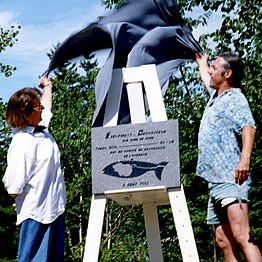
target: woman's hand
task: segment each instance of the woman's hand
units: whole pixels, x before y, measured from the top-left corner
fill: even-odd
[[[43,88],[46,86],[51,86],[52,85],[51,82],[50,78],[46,76],[42,76],[44,77],[41,77],[39,82],[39,86]]]

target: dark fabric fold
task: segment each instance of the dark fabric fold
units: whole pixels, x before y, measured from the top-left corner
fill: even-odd
[[[166,25],[172,25],[174,24],[183,25],[183,20],[179,12],[179,10],[176,1],[170,0],[154,0],[159,12],[159,16],[165,21]],[[173,15],[176,14],[175,16]]]
[[[46,127],[41,125],[37,125],[34,129],[33,131],[34,133],[43,132],[46,128]]]
[[[202,53],[202,49],[194,38],[190,30],[184,23],[179,11],[175,0],[132,0],[127,4],[113,12],[97,23],[90,24],[80,31],[72,35],[62,43],[53,55],[46,73],[47,74],[67,61],[73,58],[98,50],[107,48],[111,49],[107,59],[100,71],[97,77],[95,89],[96,89],[96,100],[97,106],[94,114],[93,123],[94,126],[101,126],[103,122],[104,111],[104,106],[111,81],[113,69],[117,68],[138,66],[148,64],[156,64],[159,79],[163,94],[165,93],[170,77],[172,77],[178,67],[187,61],[194,61],[196,52]],[[123,94],[120,111],[120,118],[128,119],[128,104],[126,96]],[[126,122],[120,120],[120,124]]]

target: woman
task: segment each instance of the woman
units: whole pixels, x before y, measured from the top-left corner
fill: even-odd
[[[18,262],[31,261],[63,261],[64,235],[64,223],[63,214],[65,209],[66,199],[65,185],[61,170],[59,149],[54,139],[47,129],[52,116],[51,110],[52,102],[52,85],[49,77],[42,77],[40,80],[40,86],[44,88],[42,94],[37,88],[23,88],[12,95],[7,105],[6,118],[7,124],[13,128],[13,137],[8,151],[7,160],[8,165],[3,180],[7,192],[15,199],[17,216],[17,225],[21,225],[18,254]]]

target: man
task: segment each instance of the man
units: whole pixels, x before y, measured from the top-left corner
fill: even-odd
[[[255,124],[247,101],[241,90],[241,82],[244,70],[242,61],[238,56],[227,53],[222,53],[213,63],[211,67],[208,66],[208,56],[196,54],[196,60],[198,64],[200,75],[211,97],[204,112],[200,127],[198,144],[199,152],[197,168],[197,175],[208,181],[209,195],[207,223],[215,225],[215,239],[217,244],[223,253],[226,262],[242,261],[241,260],[237,247],[241,248],[247,261],[257,262],[261,262],[261,255],[259,250],[253,241],[250,232],[248,213],[248,193],[250,189],[251,180],[250,175],[250,159],[253,147],[255,136]]]

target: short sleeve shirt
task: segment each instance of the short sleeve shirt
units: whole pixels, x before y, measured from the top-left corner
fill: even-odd
[[[230,182],[235,182],[235,172],[239,161],[242,148],[242,128],[245,126],[253,126],[255,129],[255,123],[249,106],[246,98],[239,88],[233,88],[224,91],[220,96],[216,96],[216,90],[212,89],[210,93],[211,97],[204,112],[200,126],[198,140],[198,154],[197,175],[202,177],[209,182],[217,183]]]

